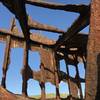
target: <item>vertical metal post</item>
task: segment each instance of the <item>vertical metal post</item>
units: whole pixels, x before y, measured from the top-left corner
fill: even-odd
[[[23,78],[22,87],[22,94],[23,96],[27,96],[27,79],[28,77],[27,76],[28,72],[27,74],[28,62],[28,42],[27,39],[24,43],[24,60],[23,64],[24,64],[22,71],[22,80]]]
[[[2,79],[1,84],[2,87],[6,88],[6,76],[8,68],[8,66],[10,62],[10,57],[9,59],[10,54],[10,50],[11,40],[11,36],[8,35],[6,40],[6,44],[5,53],[3,65],[2,72],[3,70],[3,75]],[[10,31],[11,30],[12,32],[13,28],[14,24],[15,26],[15,18],[12,18],[11,25]]]
[[[92,1],[91,4],[91,8],[90,12],[91,10],[90,14],[91,12],[90,21],[90,31],[88,40],[87,51],[87,60],[86,75],[86,98],[84,99],[89,100],[99,100],[100,98],[100,62],[99,64],[100,60],[100,0],[90,0]]]
[[[56,65],[55,68],[55,72],[56,84],[56,100],[60,100],[59,85],[59,78],[58,74],[59,62],[56,55],[53,57],[57,60],[55,61]]]
[[[41,90],[41,100],[45,100],[46,99],[45,88],[45,78],[44,74],[45,76],[44,72],[45,74],[44,69],[44,65],[41,61],[40,70],[41,68],[41,80],[40,84]]]
[[[2,67],[3,73],[2,82],[1,83],[2,87],[6,88],[6,76],[8,68],[9,62],[9,58],[10,48],[11,40],[10,36],[7,36],[6,44],[5,53],[4,59],[3,68]]]
[[[68,77],[68,82],[69,94],[70,97],[72,96],[70,88],[70,79]],[[68,66],[67,62],[68,63],[66,59],[66,57],[65,57],[66,69],[68,75],[69,77],[69,71]],[[72,98],[69,99],[71,100]]]
[[[75,58],[75,63],[76,73],[76,77],[78,84],[77,82],[80,92],[80,96],[81,100],[83,100],[82,87],[81,86],[79,73],[78,66],[77,55],[75,55],[74,60]]]

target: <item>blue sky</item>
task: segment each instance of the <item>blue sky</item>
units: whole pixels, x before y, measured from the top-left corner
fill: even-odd
[[[67,30],[78,16],[79,16],[79,14],[62,11],[56,11],[48,9],[46,9],[34,6],[28,5],[26,5],[27,11],[27,12],[33,19],[42,23],[43,23],[55,26],[66,31],[68,31]],[[20,74],[20,71],[23,66],[23,49],[21,48],[14,48],[16,49],[11,49],[11,55],[10,53],[11,62],[9,66],[9,69],[7,75],[8,75],[7,80],[7,89],[14,93],[16,93],[21,94],[22,82],[22,78]],[[9,29],[10,27],[10,23],[11,19],[14,15],[11,13],[0,3],[0,28]],[[40,64],[39,60],[40,58],[38,52],[32,53],[34,52],[30,51],[29,56],[29,64],[33,70],[39,70],[39,64]],[[37,81],[33,80],[29,80],[28,83],[29,83],[28,88],[29,95],[35,95],[40,94],[41,91]],[[70,4],[89,4],[90,2],[90,0],[47,0],[51,2],[56,2]],[[0,43],[0,76],[0,80],[1,82],[2,73],[2,69],[3,61],[4,57],[5,43]],[[31,30],[33,32],[38,32],[51,39],[53,39],[57,40],[59,36],[58,34],[50,32],[39,31]],[[46,83],[46,92],[49,93],[55,93],[55,86],[49,83]],[[68,92],[68,87],[66,83],[61,82],[60,87],[60,92],[63,93]],[[83,64],[79,64],[80,74],[83,78],[85,73],[83,67],[84,67]],[[75,75],[75,71],[74,66],[70,66],[70,75],[74,77]],[[62,61],[60,62],[61,68],[61,70],[64,71],[66,70],[65,67],[64,61]],[[87,34],[89,31],[89,26],[82,31],[83,32]],[[21,31],[18,21],[17,20],[17,25],[20,31]],[[84,89],[84,84],[83,87]]]

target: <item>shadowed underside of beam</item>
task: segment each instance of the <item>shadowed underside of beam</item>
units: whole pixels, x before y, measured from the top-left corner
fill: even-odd
[[[88,39],[88,35],[87,35],[83,33],[79,33],[77,34],[67,41],[62,44],[66,46],[66,48],[78,48],[81,47],[79,48],[84,47],[84,50],[86,48]]]
[[[82,34],[78,34],[76,35],[68,41],[64,43],[66,47],[65,51],[66,49],[68,52],[73,54],[74,52],[75,54],[78,53],[78,55],[83,55],[87,53],[86,50],[87,52],[87,45],[88,39],[88,35]],[[72,49],[72,50],[71,51],[71,49]],[[78,50],[75,50],[76,49]]]

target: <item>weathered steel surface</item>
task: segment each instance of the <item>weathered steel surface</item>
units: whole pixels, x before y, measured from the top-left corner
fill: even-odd
[[[90,30],[88,45],[87,62],[87,66],[86,81],[86,100],[99,100],[100,96],[100,0],[92,0],[91,9],[91,10],[90,27],[91,25]]]
[[[36,0],[38,1],[34,0],[25,0],[27,4],[29,4],[41,7],[52,9],[57,10],[61,10],[73,12],[81,13],[85,10],[89,10],[89,6],[83,5],[76,5],[72,4],[74,5],[68,4],[62,4],[52,3],[40,1]]]
[[[42,24],[34,20],[32,20],[32,19],[29,15],[28,18],[28,24],[30,29],[42,30],[47,31],[55,32],[60,34],[64,33],[64,31],[57,28],[56,27],[44,24]]]
[[[11,42],[11,37],[9,36],[8,35],[7,39],[6,43],[7,42],[5,50],[5,54],[3,66],[2,71],[3,69],[3,74],[2,81],[1,85],[5,88],[6,88],[6,76],[8,68],[8,66],[10,62],[9,63],[10,59],[9,57],[10,55],[10,42],[11,44],[10,40]]]
[[[0,86],[0,100],[35,100],[37,99],[27,98],[29,97],[24,97],[20,95],[16,95],[8,91]]]
[[[14,45],[16,45],[15,48],[17,46],[22,47],[20,46],[21,44],[23,48],[23,41],[25,41],[25,40],[22,34],[24,34],[19,32],[18,34],[17,30],[14,30],[14,32],[9,31],[2,29],[0,29],[0,42],[5,41],[6,41],[7,34],[8,36],[9,34],[12,38],[12,45],[16,44]],[[56,42],[56,41],[49,39],[45,37],[38,33],[31,33],[30,35],[30,39],[28,40],[32,43],[30,44],[37,45],[41,45],[42,44],[48,46],[54,45]],[[17,29],[17,28],[16,27],[16,29]],[[14,42],[16,43],[13,43]]]
[[[46,100],[45,83],[48,82],[52,83],[56,88],[56,96],[55,100],[60,100],[59,85],[61,81],[68,83],[69,95],[65,100],[79,100],[77,99],[84,100],[82,99],[91,100],[99,100],[100,96],[100,76],[100,45],[99,41],[100,37],[99,33],[100,31],[100,9],[99,11],[100,5],[100,1],[98,0],[93,0],[91,6],[90,5],[84,5],[60,4],[56,4],[43,1],[29,0],[0,0],[4,6],[8,8],[8,10],[12,12],[18,20],[20,24],[22,30],[22,34],[16,26],[15,19],[12,20],[12,22],[10,30],[8,31],[0,29],[0,42],[5,42],[6,44],[4,62],[2,69],[2,73],[3,73],[1,85],[0,90],[0,100],[31,100],[31,99],[24,96],[28,96],[27,90],[28,82],[29,79],[34,79],[38,81],[41,89],[41,100]],[[34,20],[32,20],[32,18],[27,15],[26,11],[25,4],[29,4],[37,6],[51,9],[56,10],[70,11],[71,12],[79,13],[80,15],[69,28],[66,32],[53,26],[42,24]],[[24,49],[23,63],[23,67],[21,71],[22,77],[22,96],[16,95],[7,91],[6,88],[6,74],[9,67],[8,67],[10,60],[10,56],[9,58],[11,48],[19,48],[19,47]],[[31,52],[37,51],[39,52],[41,60],[40,61],[40,69],[41,70],[37,71],[32,70],[29,64],[29,50],[33,51]],[[57,41],[49,39],[39,34],[30,32],[31,29],[49,31],[55,33],[55,32],[61,34],[61,35]],[[78,66],[79,62],[84,64],[84,70],[86,70],[86,81],[85,78],[80,77]],[[90,21],[90,32],[89,36],[84,34],[80,34],[79,32],[88,25]],[[70,74],[69,65],[71,65],[75,67],[75,72],[76,74],[74,78]],[[61,71],[60,69],[62,65],[60,65],[60,60],[64,60],[65,62],[66,72]],[[83,95],[82,90],[81,83],[86,83],[86,89],[85,98]],[[90,17],[90,12],[91,14],[91,20]],[[87,44],[87,40],[88,42],[88,47]],[[86,64],[87,62],[87,66],[86,68]],[[89,37],[89,42],[88,40]]]

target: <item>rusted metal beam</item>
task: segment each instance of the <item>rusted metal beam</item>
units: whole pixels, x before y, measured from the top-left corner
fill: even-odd
[[[60,100],[60,93],[59,93],[59,76],[58,76],[59,74],[58,74],[59,73],[59,70],[58,69],[60,65],[59,65],[59,61],[56,54],[54,54],[55,59],[53,60],[56,63],[56,66],[55,66],[55,82],[56,82],[56,100]],[[56,60],[55,60],[56,59]]]
[[[78,56],[76,54],[74,58],[75,62],[76,74],[75,78],[77,79],[77,84],[79,89],[80,95],[80,99],[83,100],[82,87],[81,85],[79,72],[78,67],[78,62],[79,64],[78,60]]]
[[[69,100],[73,100],[73,96],[75,98],[78,98],[78,89],[77,82],[74,82],[76,79],[73,79],[73,82],[72,80],[69,74],[69,71],[68,62],[66,58],[67,58],[67,55],[65,53],[64,57],[65,55],[64,61],[65,59],[66,69],[68,76],[67,83],[68,81],[69,94]]]
[[[88,11],[82,15],[80,15],[77,19],[71,26],[64,35],[61,36],[58,40],[55,46],[55,50],[56,50],[65,42],[66,42],[74,36],[88,25],[89,25],[90,12]]]
[[[31,35],[30,33],[30,40],[41,43],[42,44],[49,45],[53,45],[57,42],[54,40],[46,38],[48,37],[43,36],[40,34],[36,33],[32,33]]]
[[[66,67],[66,71],[69,77],[69,70],[66,58],[65,60]],[[68,80],[68,83],[69,95],[73,95],[71,94],[70,83],[70,77]]]
[[[35,33],[31,33],[30,36],[30,40],[29,40],[34,46],[34,44],[37,45],[43,45],[49,47],[49,46],[53,46],[56,42],[53,40],[51,40],[43,36],[39,35],[41,34]],[[14,33],[10,31],[2,30],[0,28],[0,40],[2,41],[3,40],[7,40],[5,39],[7,35],[10,35],[12,39],[17,40],[19,40],[19,42],[24,41],[26,40],[24,39],[23,35],[17,35],[19,34],[23,34],[21,33],[12,34]],[[44,39],[45,38],[45,41]]]
[[[29,15],[28,19],[28,23],[29,29],[33,29],[40,30],[48,31],[56,33],[63,34],[64,32],[64,31],[53,26],[48,25],[44,24],[42,24],[34,20],[32,20],[32,19]]]
[[[75,5],[67,4],[63,4],[51,3],[42,1],[30,0],[25,0],[27,4],[29,4],[37,6],[51,9],[58,10],[62,10],[67,11],[80,13],[84,11],[88,11],[89,10],[89,6],[85,5]]]
[[[9,92],[0,86],[0,100],[7,100],[5,99],[10,100],[16,100],[17,98],[15,95],[10,92]]]
[[[13,0],[15,1],[11,0],[1,0],[1,1],[3,4],[5,6],[14,14],[19,21],[20,24],[25,38],[26,36],[27,38],[27,34],[29,33],[28,25],[28,21],[26,20],[28,20],[25,7],[25,3],[24,0]]]
[[[10,31],[8,31],[0,30],[0,40],[2,41],[6,41],[7,43],[5,53],[3,69],[2,85],[5,89],[6,87],[6,83],[5,85],[6,78],[7,68],[8,70],[9,58],[10,48],[20,46],[24,48],[24,57],[22,73],[22,80],[23,78],[22,87],[22,94],[27,97],[27,82],[30,78],[35,79],[39,81],[42,92],[41,95],[42,93],[41,99],[44,100],[46,99],[45,94],[45,82],[50,82],[56,85],[56,100],[60,100],[59,85],[60,81],[64,81],[64,77],[68,81],[70,93],[71,96],[72,94],[72,98],[74,97],[78,98],[78,87],[80,90],[80,94],[81,100],[83,99],[82,91],[81,86],[81,82],[85,82],[85,79],[80,78],[77,66],[78,62],[78,58],[79,56],[82,60],[84,56],[86,59],[86,56],[87,36],[82,36],[77,35],[79,31],[80,31],[88,25],[89,25],[90,11],[90,5],[86,6],[87,5],[80,5],[60,4],[56,4],[45,2],[38,1],[34,0],[0,0],[3,4],[6,7],[14,14],[19,21],[20,24],[24,35],[20,35],[23,33],[19,33],[16,29],[14,20],[12,21],[12,25]],[[86,100],[98,100],[100,92],[100,84],[99,86],[100,80],[100,69],[99,71],[100,61],[100,43],[98,42],[100,38],[100,35],[97,33],[100,33],[100,26],[99,13],[100,13],[99,9],[100,1],[98,0],[94,0],[92,4],[91,25],[91,33],[89,37],[88,51],[88,55],[87,60],[88,58],[87,64],[88,62],[86,81]],[[55,27],[44,24],[42,24],[33,20],[29,17],[27,15],[26,11],[25,4],[29,4],[46,8],[50,8],[51,9],[68,11],[73,12],[80,13],[80,15],[77,19],[72,25],[66,32]],[[42,57],[41,63],[43,63],[41,66],[41,70],[37,72],[31,70],[30,66],[28,65],[28,61],[29,51],[30,49],[34,51],[39,51],[40,53],[41,59]],[[29,30],[31,29],[48,31],[61,34],[61,35],[57,42],[53,41],[50,40],[46,38],[35,34],[35,35],[30,34]],[[59,61],[61,58],[66,60],[67,65],[67,72],[68,74],[65,73],[60,71],[59,66]],[[75,65],[76,69],[76,73],[77,73],[75,78],[73,78],[69,75],[68,64],[72,64]],[[43,52],[41,48],[40,47],[41,45],[46,48]],[[54,51],[52,52],[46,49],[54,49]],[[94,87],[92,87],[92,82],[94,82]],[[77,55],[77,59],[76,56],[72,57],[70,57],[74,55]],[[14,43],[18,45],[14,47]],[[83,60],[84,64],[85,64],[86,60]],[[48,74],[50,76],[44,75],[48,73]],[[78,50],[72,50],[76,48]],[[94,35],[94,33],[96,34],[98,35]],[[44,51],[47,50],[48,52]],[[98,18],[93,18],[96,17]]]
[[[0,86],[0,100],[33,100],[33,98],[27,97],[23,97],[22,95],[16,94],[13,93],[8,91],[8,90],[5,89]]]
[[[92,0],[91,6],[91,10],[90,25],[90,30],[88,43],[87,50],[87,60],[86,75],[86,90],[85,94],[86,96],[85,100],[99,100],[100,96],[100,0]]]
[[[19,2],[15,1],[17,2],[14,2],[10,0],[10,1],[5,0],[1,2],[4,4],[14,15],[15,13],[16,18],[18,18],[20,24],[24,35],[26,38],[28,33],[29,35],[29,29],[43,30],[46,31],[55,32],[61,34],[65,33],[64,32],[64,31],[57,28],[53,26],[48,25],[39,23],[39,22],[34,21],[29,17],[27,16],[24,5],[25,5],[23,0],[22,0],[21,1],[19,0],[17,1]],[[23,5],[22,2],[22,1],[23,1]]]
[[[41,79],[40,85],[41,89],[41,100],[45,100],[46,99],[45,86],[45,71],[44,67],[45,67],[43,63],[41,62],[40,68],[41,70],[41,77],[40,75]]]
[[[23,63],[22,76],[23,81],[22,84],[22,94],[23,96],[27,96],[28,95],[27,92],[27,87],[28,85],[27,86],[28,76],[28,72],[27,74],[28,70],[27,71],[28,67],[28,60],[29,60],[28,58],[29,50],[28,51],[29,47],[28,43],[29,45],[28,39],[29,39],[28,37],[27,41],[24,42],[24,53],[23,60],[24,58]]]

